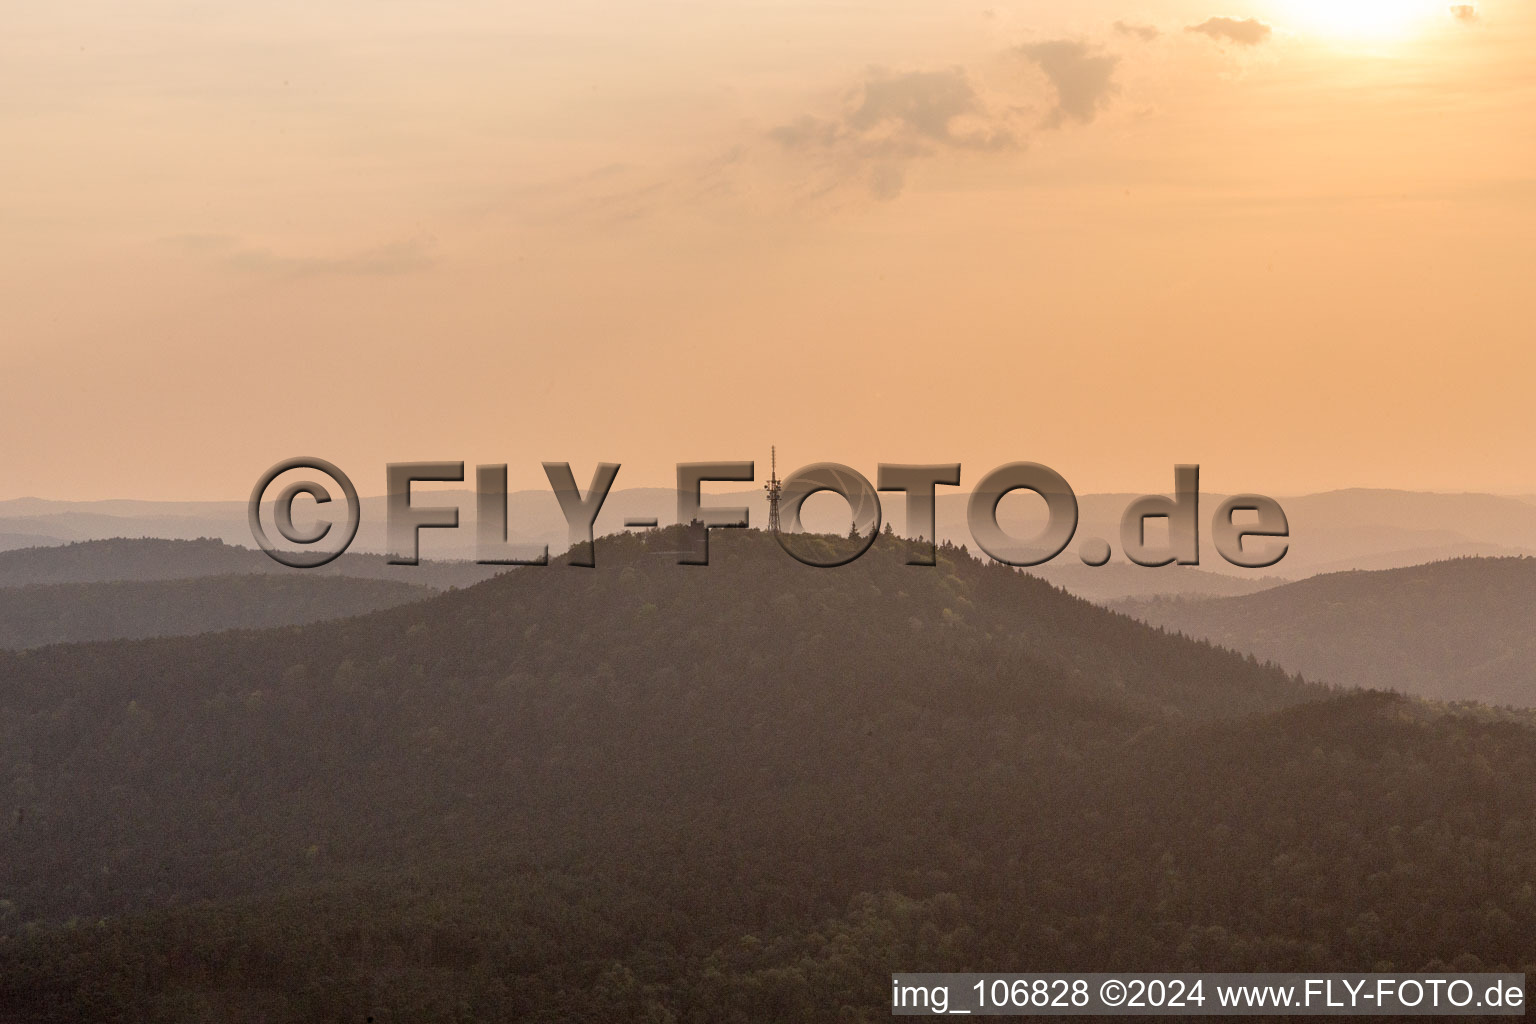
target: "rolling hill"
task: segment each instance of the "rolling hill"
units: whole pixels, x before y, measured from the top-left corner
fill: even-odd
[[[494,576],[498,569],[464,562],[423,562],[416,566],[390,566],[382,556],[348,553],[318,569],[298,570],[283,566],[259,550],[231,545],[212,538],[166,539],[151,537],[117,537],[0,552],[0,588],[39,584],[163,581],[244,574],[278,575],[296,579],[334,576],[395,581],[405,585],[441,590],[476,583]]]
[[[348,577],[247,574],[158,581],[57,584],[0,588],[0,648],[26,648],[58,643],[187,635],[230,629],[253,629],[298,624],[362,614],[428,597],[433,591],[396,580],[357,579]]]
[[[1147,622],[1271,660],[1294,672],[1344,685],[1388,689],[1445,700],[1470,700],[1530,707],[1536,699],[1536,558],[1454,559],[1400,569],[1331,573],[1246,596],[1208,599],[1157,599],[1116,603],[1117,608]]]
[[[1113,559],[1103,571],[1083,571],[1072,550],[1043,570],[1053,581],[1095,601],[1173,593],[1227,596],[1268,586],[1265,576],[1298,579],[1322,572],[1399,567],[1454,557],[1536,554],[1536,505],[1524,498],[1474,493],[1455,494],[1357,488],[1313,494],[1278,496],[1289,517],[1293,541],[1286,557],[1270,570],[1241,570],[1222,561],[1210,543],[1210,531],[1202,521],[1201,570],[1173,572],[1138,572],[1126,562],[1117,545],[1120,516],[1134,493],[1086,493],[1078,495],[1080,518],[1077,539],[1106,538],[1117,546]],[[117,537],[216,538],[238,546],[251,543],[245,502],[59,501],[25,498],[0,501],[0,531],[54,539],[52,543]],[[544,487],[513,491],[508,497],[510,540],[548,544],[556,554],[566,547],[567,530],[552,491]],[[441,560],[473,560],[476,505],[473,492],[461,488],[423,489],[422,499],[460,508],[461,529],[423,531],[423,557]],[[666,487],[625,487],[623,475],[597,517],[598,535],[619,531],[627,517],[655,517],[665,525],[675,518],[676,494]],[[956,544],[971,543],[966,517],[968,494],[943,487],[937,499],[937,536]],[[385,544],[384,498],[362,497],[362,521],[353,552],[378,552]],[[838,499],[823,495],[806,503],[805,522],[810,530],[838,532],[846,527],[846,509]],[[1037,499],[1020,494],[1005,499],[998,510],[1003,525],[1024,535],[1039,527]],[[765,498],[759,487],[715,494],[717,503],[748,506],[753,524],[766,522]],[[893,494],[885,503],[886,519],[905,534],[904,504]],[[1225,495],[1212,491],[1201,494],[1202,518],[1210,516]],[[1240,584],[1235,590],[1209,578],[1212,573]],[[975,478],[980,467],[966,466],[967,487]]]
[[[1086,566],[1078,558],[1062,556],[1045,565],[1029,568],[1028,572],[1074,595],[1100,603],[1155,596],[1177,595],[1183,597],[1225,597],[1253,593],[1288,582],[1284,577],[1252,574],[1244,576],[1212,571],[1203,568],[1173,564],[1156,567],[1146,567],[1123,562],[1113,562],[1097,567]]]
[[[6,551],[23,548],[56,546],[65,543],[57,538],[39,534],[34,534],[10,532],[0,532],[0,551]]]

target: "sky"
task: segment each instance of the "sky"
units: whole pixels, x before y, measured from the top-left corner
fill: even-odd
[[[0,50],[0,497],[240,499],[271,463],[312,454],[342,465],[365,493],[382,493],[385,462],[429,459],[508,464],[511,487],[545,487],[541,461],[622,462],[617,486],[669,485],[677,461],[759,459],[777,444],[781,463],[962,462],[964,486],[1004,461],[1042,461],[1083,492],[1169,490],[1174,463],[1200,462],[1208,489],[1286,494],[1353,486],[1536,493],[1531,282],[1536,249],[1536,11],[1514,0],[1458,5],[1417,0],[836,2],[202,2],[80,0],[9,11]]]

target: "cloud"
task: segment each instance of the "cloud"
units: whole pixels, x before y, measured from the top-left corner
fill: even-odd
[[[1047,118],[1046,125],[1056,127],[1069,117],[1083,123],[1091,122],[1099,111],[1118,90],[1112,76],[1120,58],[1112,55],[1098,53],[1085,42],[1073,40],[1056,40],[1021,46],[1015,52],[1040,68],[1051,82],[1056,94],[1056,104]]]
[[[804,116],[770,130],[769,136],[788,151],[821,155],[864,178],[875,198],[893,199],[903,191],[908,162],[947,150],[994,151],[1013,147],[1018,141],[1003,117],[994,114],[977,93],[964,70],[958,67],[934,71],[893,72],[871,68],[844,113],[834,117]]]
[[[952,67],[946,69],[894,72],[874,67],[847,96],[841,114],[806,114],[776,126],[766,134],[783,152],[818,165],[825,176],[804,191],[814,199],[834,191],[849,180],[859,181],[875,199],[892,200],[902,193],[914,162],[947,154],[1014,152],[1024,147],[1031,130],[1021,119],[1030,115],[1031,106],[994,93],[981,94],[964,68]],[[1068,120],[1091,123],[1119,89],[1114,77],[1121,58],[1083,40],[1058,39],[1023,45],[1008,51],[1008,56],[1039,68],[1055,96],[1041,127],[1058,128]],[[1147,40],[1159,33],[1151,26],[1126,25],[1120,30]]]
[[[919,137],[938,142],[958,142],[954,127],[956,120],[980,110],[979,101],[964,72],[957,68],[944,71],[910,73],[873,77],[865,82],[862,102],[847,119],[849,126],[858,131],[868,131],[889,124],[907,130]]]
[[[1475,23],[1480,20],[1480,15],[1477,7],[1472,4],[1457,4],[1449,7],[1449,13],[1457,20],[1465,24]]]
[[[1202,33],[1218,41],[1228,41],[1247,46],[1257,45],[1269,39],[1272,34],[1272,27],[1255,18],[1239,19],[1227,17],[1212,17],[1199,24],[1188,26],[1186,31]]]
[[[835,147],[846,137],[844,129],[837,121],[805,115],[793,122],[776,127],[768,133],[770,137],[788,149],[800,150]]]
[[[1130,23],[1123,21],[1116,21],[1113,26],[1116,33],[1135,37],[1143,41],[1151,41],[1157,39],[1161,33],[1155,26]]]

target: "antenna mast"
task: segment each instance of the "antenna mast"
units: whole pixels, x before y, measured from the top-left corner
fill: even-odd
[[[767,494],[769,514],[768,521],[768,527],[769,531],[776,534],[780,532],[780,516],[781,484],[776,474],[776,446],[772,446],[771,451],[771,473],[769,481],[763,486]]]

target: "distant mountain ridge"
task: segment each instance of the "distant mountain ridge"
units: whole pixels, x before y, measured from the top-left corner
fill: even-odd
[[[360,579],[393,580],[405,585],[438,589],[471,585],[494,576],[501,568],[470,564],[425,561],[417,566],[389,566],[382,556],[348,553],[320,569],[291,569],[256,549],[231,545],[210,537],[184,540],[147,537],[117,537],[99,540],[70,542],[47,547],[0,551],[0,588],[39,584],[169,580],[251,573],[297,577],[347,576]]]
[[[349,553],[317,570],[289,569],[257,550],[206,538],[183,540],[136,537],[60,543],[45,547],[0,552],[0,587],[40,584],[164,580],[247,573],[295,576],[347,576],[362,579],[384,579],[439,589],[476,584],[505,569],[465,563],[424,560],[420,566],[391,566],[379,555]],[[1251,578],[1224,575],[1192,567],[1170,566],[1153,569],[1120,563],[1092,569],[1069,557],[1029,570],[1033,574],[1089,600],[1106,601],[1129,596],[1175,593],[1227,596],[1249,593],[1285,582],[1282,577],[1262,576]]]
[[[441,590],[478,583],[495,575],[497,568],[463,563],[425,562],[417,566],[390,566],[381,556],[349,553],[320,569],[302,570],[285,567],[260,551],[228,545],[213,539],[114,538],[0,552],[0,647],[29,648],[58,643],[187,635],[241,628],[266,628],[355,615],[421,599]]]
[[[39,547],[56,546],[66,542],[59,538],[42,534],[7,532],[0,532],[0,552],[17,549]]]
[[[1292,545],[1286,557],[1271,570],[1240,570],[1225,563],[1209,545],[1209,521],[1223,495],[1211,491],[1202,495],[1202,570],[1250,582],[1268,575],[1296,579],[1322,571],[1400,566],[1449,557],[1536,554],[1536,505],[1524,498],[1473,493],[1451,494],[1381,489],[1347,489],[1307,495],[1277,496],[1291,521]],[[124,536],[151,536],[187,539],[212,536],[237,545],[251,545],[245,502],[64,502],[30,498],[0,501],[0,531],[68,541]],[[548,489],[524,489],[508,495],[509,539],[546,544],[557,554],[565,548],[567,532],[557,501]],[[475,500],[471,490],[420,488],[418,502],[454,504],[461,510],[458,531],[422,530],[422,553],[427,558],[473,560]],[[670,488],[618,488],[611,493],[596,524],[599,535],[621,531],[626,518],[654,517],[666,525],[675,518],[676,497]],[[1118,545],[1119,517],[1134,493],[1079,494],[1080,522],[1076,541],[1095,537],[1109,540],[1116,549],[1111,565],[1126,565]],[[1148,595],[1147,580],[1176,592],[1223,592],[1195,574],[1180,576],[1138,576],[1132,588],[1109,593],[1103,578],[1085,583],[1081,592],[1096,599]],[[955,543],[971,543],[966,521],[967,492],[941,490],[937,504],[939,537]],[[384,498],[362,498],[363,521],[353,550],[377,552],[384,549]],[[808,502],[805,525],[814,531],[841,532],[848,525],[837,498]],[[1006,498],[999,512],[1004,525],[1026,534],[1039,524],[1033,498],[1022,496]],[[765,499],[759,487],[711,495],[712,503],[747,506],[755,526],[766,523]],[[904,510],[897,494],[885,502],[886,518],[905,534]],[[1077,564],[1075,544],[1056,561]],[[1059,573],[1076,575],[1074,566],[1057,566]]]
[[[1433,698],[1536,707],[1536,557],[1462,558],[1388,570],[1331,573],[1246,596],[1204,599],[1152,599],[1115,602],[1114,607],[1143,621],[1253,654],[1310,677],[1343,685],[1390,689]]]

